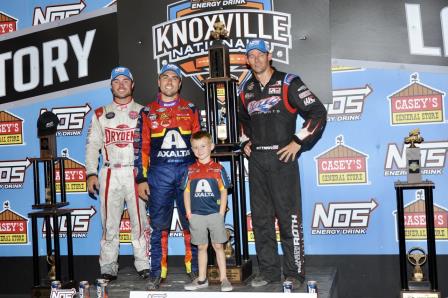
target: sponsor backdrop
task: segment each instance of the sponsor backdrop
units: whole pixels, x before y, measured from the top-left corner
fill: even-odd
[[[305,244],[306,253],[313,255],[378,255],[398,253],[394,181],[406,179],[404,137],[414,128],[420,128],[425,141],[422,146],[423,177],[434,182],[435,222],[438,254],[448,254],[448,216],[446,163],[448,144],[445,104],[448,90],[448,72],[418,71],[385,67],[359,68],[340,65],[332,70],[332,96],[326,102],[329,123],[321,141],[310,151],[303,154],[300,159],[302,185]],[[39,156],[35,125],[41,111],[52,110],[62,120],[58,130],[58,152],[68,158],[65,165],[69,207],[73,208],[74,254],[79,255],[98,255],[101,232],[99,202],[86,194],[84,146],[88,127],[94,110],[111,100],[107,77],[111,68],[118,63],[115,34],[116,22],[112,8],[97,9],[109,5],[111,1],[89,1],[71,2],[62,0],[57,3],[53,1],[21,1],[1,3],[0,27],[5,33],[0,42],[0,256],[31,256],[31,225],[27,216],[34,202],[32,183],[33,176],[28,158]],[[189,76],[183,82],[195,91],[183,90],[185,98],[195,97],[196,101],[204,100],[198,84],[204,77],[203,51],[187,47],[165,51],[172,40],[163,35],[175,27],[180,42],[182,27],[192,23],[170,23],[172,19],[190,20],[194,5],[232,4],[252,7],[252,13],[239,11],[234,7],[223,13],[227,21],[232,12],[236,28],[245,22],[245,18],[257,18],[265,27],[264,35],[273,34],[273,27],[279,35],[274,66],[301,74],[294,64],[294,54],[291,48],[299,35],[283,40],[291,32],[297,32],[290,10],[281,10],[275,1],[180,1],[164,7],[158,17],[142,40],[148,50],[141,59],[151,66],[152,78],[163,60],[174,61],[182,52],[183,72]],[[405,192],[405,223],[409,246],[425,246],[423,193],[417,190]],[[170,255],[183,254],[183,241],[179,237],[182,228],[175,212],[169,244]],[[128,213],[124,212],[120,237],[122,254],[131,254]],[[43,224],[39,222],[40,254],[45,254]],[[248,220],[251,255],[255,254],[249,209]],[[213,20],[209,8],[201,5],[203,20]],[[233,59],[241,59],[245,40],[241,38],[240,51],[232,52]],[[433,17],[448,25],[447,13],[437,13]],[[242,61],[234,74],[244,80]],[[33,73],[34,58],[43,69]],[[33,28],[34,24],[44,23],[50,20],[59,21]],[[49,34],[57,26],[64,26],[64,30]],[[145,96],[146,100],[157,91],[153,88]],[[396,8],[405,14],[406,5]],[[231,229],[231,213],[226,219]],[[403,51],[408,55],[409,49],[404,46]],[[58,20],[81,13],[69,19]]]

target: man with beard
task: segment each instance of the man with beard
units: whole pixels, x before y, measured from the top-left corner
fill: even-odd
[[[135,267],[141,278],[146,279],[149,275],[149,263],[146,248],[145,232],[147,225],[145,202],[138,197],[134,176],[134,132],[139,113],[143,106],[135,102],[132,96],[134,86],[133,77],[129,69],[122,67],[115,67],[111,73],[111,91],[113,95],[113,102],[95,110],[88,134],[86,149],[86,159],[87,183],[88,192],[92,194],[99,191],[101,203],[102,233],[100,256],[99,260],[102,278],[112,281],[117,278],[118,269],[119,239],[119,229],[125,201],[130,218]],[[102,155],[102,166],[98,178],[97,169],[100,150]]]
[[[156,99],[150,103],[141,111],[136,129],[135,152],[135,166],[137,170],[136,180],[140,197],[148,201],[148,208],[150,216],[151,233],[150,240],[151,260],[151,269],[150,278],[147,289],[156,291],[167,274],[168,239],[175,201],[182,226],[185,246],[185,263],[186,271],[192,281],[197,277],[197,247],[191,245],[189,228],[183,198],[182,182],[189,165],[193,163],[195,159],[191,151],[190,139],[192,134],[200,130],[198,111],[194,105],[180,97],[179,92],[182,78],[180,69],[176,65],[166,64],[160,70],[158,82],[159,92]]]
[[[272,55],[265,40],[253,40],[246,46],[246,57],[253,74],[240,91],[239,118],[246,139],[241,148],[249,159],[249,177],[251,213],[260,274],[250,282],[253,287],[263,286],[281,280],[281,274],[296,287],[300,287],[305,278],[304,263],[304,250],[299,172],[297,160],[302,152],[310,149],[320,137],[325,127],[327,114],[324,106],[319,100],[307,87],[298,76],[278,71],[271,66]],[[283,256],[282,267],[279,259],[275,228],[275,218],[278,219]],[[296,131],[297,114],[305,120],[303,126]]]

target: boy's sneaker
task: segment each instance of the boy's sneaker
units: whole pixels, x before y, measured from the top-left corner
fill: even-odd
[[[257,274],[253,280],[251,282],[251,286],[254,287],[259,287],[267,285],[270,281],[266,279],[263,275],[259,274]]]
[[[204,281],[200,281],[199,278],[196,278],[194,281],[184,286],[184,289],[190,291],[191,291],[203,288],[207,288],[208,286],[208,281],[207,277]]]
[[[158,290],[162,281],[162,278],[160,276],[154,277],[155,276],[150,276],[146,289],[150,291]]]
[[[224,279],[221,283],[221,291],[224,292],[228,292],[233,290],[233,286],[231,284],[228,279]]]

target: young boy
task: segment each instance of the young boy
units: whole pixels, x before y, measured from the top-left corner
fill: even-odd
[[[198,258],[199,276],[192,283],[185,285],[184,290],[194,290],[208,287],[208,281],[206,276],[207,266],[208,231],[210,231],[210,236],[215,252],[220,274],[221,286],[221,291],[232,291],[233,287],[226,277],[226,262],[223,244],[228,240],[224,224],[224,218],[226,210],[227,200],[227,190],[229,183],[225,169],[219,164],[211,160],[211,151],[215,148],[209,133],[200,131],[193,134],[191,138],[191,144],[193,152],[197,158],[197,162],[190,166],[183,183],[186,214],[190,224],[191,243],[198,246]]]

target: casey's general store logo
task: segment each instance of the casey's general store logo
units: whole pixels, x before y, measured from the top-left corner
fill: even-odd
[[[1,11],[0,12],[0,35],[16,31],[17,29],[17,24],[18,20],[15,18]]]
[[[167,21],[152,27],[153,45],[153,58],[158,62],[158,70],[165,63],[176,63],[186,76],[190,77],[202,88],[203,74],[208,74],[208,49],[211,43],[211,33],[214,29],[213,25],[218,20],[224,22],[229,33],[229,38],[223,42],[229,47],[231,68],[234,73],[240,73],[240,81],[244,80],[248,72],[246,68],[245,49],[248,40],[259,38],[266,40],[270,45],[272,50],[273,60],[283,63],[289,64],[289,49],[291,49],[291,14],[273,11],[273,1],[269,0],[237,1],[180,1],[167,6]],[[227,8],[218,11],[209,9],[223,6]]]
[[[406,240],[426,240],[426,226],[425,203],[424,190],[417,190],[415,193],[415,200],[404,206],[404,216],[405,236]],[[434,203],[434,231],[436,240],[448,240],[448,209]],[[395,210],[393,213],[394,217],[398,216]],[[396,233],[396,241],[398,241],[398,236]],[[398,222],[394,219],[395,225]]]
[[[23,144],[23,122],[24,120],[13,114],[9,112],[5,111],[0,111],[0,145],[18,145]]]
[[[317,175],[318,185],[324,186],[329,185],[349,185],[368,184],[368,176],[367,163],[368,155],[367,155],[345,145],[344,142],[343,135],[341,135],[336,137],[336,147],[331,148],[315,158],[317,165]]]
[[[418,73],[411,74],[410,84],[389,96],[391,117],[391,125],[404,125],[434,123],[444,123],[444,99],[445,93],[420,82]]]
[[[64,160],[64,169],[65,187],[67,193],[74,193],[85,192],[87,191],[86,180],[86,172],[85,165],[69,157],[69,151],[67,148],[63,148],[61,156],[68,158]],[[56,163],[56,172],[55,176],[56,184],[56,191],[60,192],[60,183],[61,178],[60,169],[59,163]]]
[[[6,200],[3,204],[3,210],[0,214],[0,245],[5,244],[27,244],[28,242],[27,230],[28,222],[27,218],[13,211],[10,207],[10,202]]]

